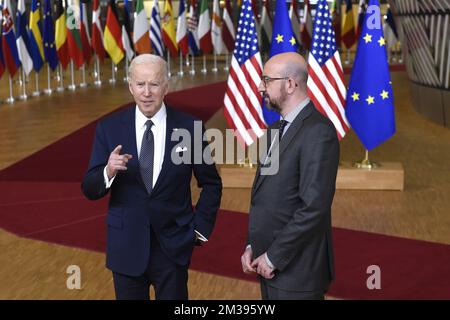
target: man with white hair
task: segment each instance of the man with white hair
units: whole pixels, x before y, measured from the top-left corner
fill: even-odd
[[[168,91],[168,71],[166,62],[161,57],[143,53],[132,60],[129,70],[129,89],[135,101],[135,105],[106,117],[97,124],[92,154],[87,172],[82,183],[82,191],[89,200],[97,200],[110,193],[107,221],[107,249],[106,266],[113,272],[116,299],[149,299],[149,287],[154,286],[156,299],[187,299],[188,269],[194,245],[207,240],[212,231],[220,204],[222,184],[214,164],[208,164],[202,159],[200,163],[184,162],[178,165],[172,161],[174,152],[180,152],[176,141],[171,140],[172,133],[179,129],[185,129],[193,137],[195,119],[191,116],[174,110],[165,105],[163,100]],[[197,203],[193,208],[190,185],[193,172],[202,190]],[[194,159],[194,151],[198,152],[191,144],[180,149]],[[200,150],[202,154],[208,146],[204,141]]]

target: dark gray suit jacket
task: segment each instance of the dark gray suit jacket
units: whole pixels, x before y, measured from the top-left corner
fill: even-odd
[[[249,237],[248,242],[252,247],[254,259],[266,251],[270,260],[276,268],[275,277],[268,281],[268,285],[284,290],[305,291],[327,290],[330,283],[334,278],[334,264],[331,227],[331,206],[335,191],[335,184],[339,159],[339,144],[335,128],[330,120],[317,111],[311,101],[297,116],[284,135],[279,146],[279,166],[278,173],[274,175],[260,175],[261,165],[258,168],[252,190],[251,205],[249,217]],[[277,128],[277,121],[268,129]]]

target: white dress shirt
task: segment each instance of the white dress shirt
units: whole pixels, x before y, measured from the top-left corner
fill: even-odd
[[[145,124],[147,120],[152,120],[153,124],[154,124],[151,129],[154,136],[154,152],[153,175],[153,188],[161,171],[164,158],[166,135],[166,124],[167,114],[165,106],[163,102],[161,109],[151,118],[147,118],[140,110],[137,105],[135,109],[135,124],[136,138],[137,154],[139,158],[143,136],[145,132],[146,128]],[[106,189],[110,188],[115,178],[115,176],[109,179],[106,172],[106,165],[103,171]]]
[[[156,182],[161,171],[164,158],[166,137],[166,124],[167,114],[165,106],[163,102],[161,109],[151,118],[147,118],[136,105],[135,127],[136,125],[136,140],[138,159],[139,159],[141,149],[142,139],[146,129],[146,121],[151,120],[154,124],[151,129],[154,136],[154,150],[153,173],[153,187],[155,186]]]

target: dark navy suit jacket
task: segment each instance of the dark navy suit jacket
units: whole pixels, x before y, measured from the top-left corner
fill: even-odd
[[[99,122],[96,129],[94,144],[88,170],[82,182],[82,191],[88,199],[95,200],[104,197],[110,191],[110,197],[107,218],[107,253],[106,266],[113,271],[132,276],[137,276],[143,274],[149,262],[150,248],[150,229],[154,232],[164,252],[175,262],[180,265],[188,265],[196,239],[194,228],[208,239],[212,232],[221,198],[222,184],[214,163],[209,165],[203,161],[199,164],[174,164],[171,160],[171,153],[175,152],[175,147],[180,145],[180,141],[171,141],[171,135],[174,129],[187,129],[194,138],[194,117],[167,107],[166,138],[164,159],[161,171],[151,194],[148,194],[140,174],[136,143],[135,122],[135,106],[115,113]],[[111,153],[118,144],[122,145],[121,154],[132,154],[132,159],[128,162],[127,170],[118,172],[110,189],[106,189],[103,172]],[[197,204],[192,206],[190,182],[193,172],[202,191]],[[194,151],[201,152],[208,147],[206,142],[202,142],[201,147],[195,151],[193,144],[183,144],[194,160]]]

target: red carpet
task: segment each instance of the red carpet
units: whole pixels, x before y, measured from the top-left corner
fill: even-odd
[[[90,124],[10,167],[0,172],[0,227],[21,236],[65,245],[103,252],[105,247],[105,218],[107,199],[95,202],[86,201],[80,193],[80,181],[86,169],[91,147],[94,124]],[[450,279],[448,275],[450,263],[450,246],[434,243],[400,238],[338,228],[334,228],[334,236],[336,271],[336,282],[331,286],[330,294],[337,297],[356,299],[450,299]],[[209,242],[201,248],[196,248],[191,266],[195,270],[242,279],[256,280],[241,273],[240,256],[245,245],[247,222],[247,214],[220,210],[215,230]],[[367,290],[366,281],[369,276],[365,271],[369,265],[378,265],[381,269],[381,290]],[[218,100],[209,100],[213,109]],[[211,99],[220,93],[209,92]],[[177,108],[187,110],[185,105],[181,104]],[[79,152],[67,152],[75,149]]]

